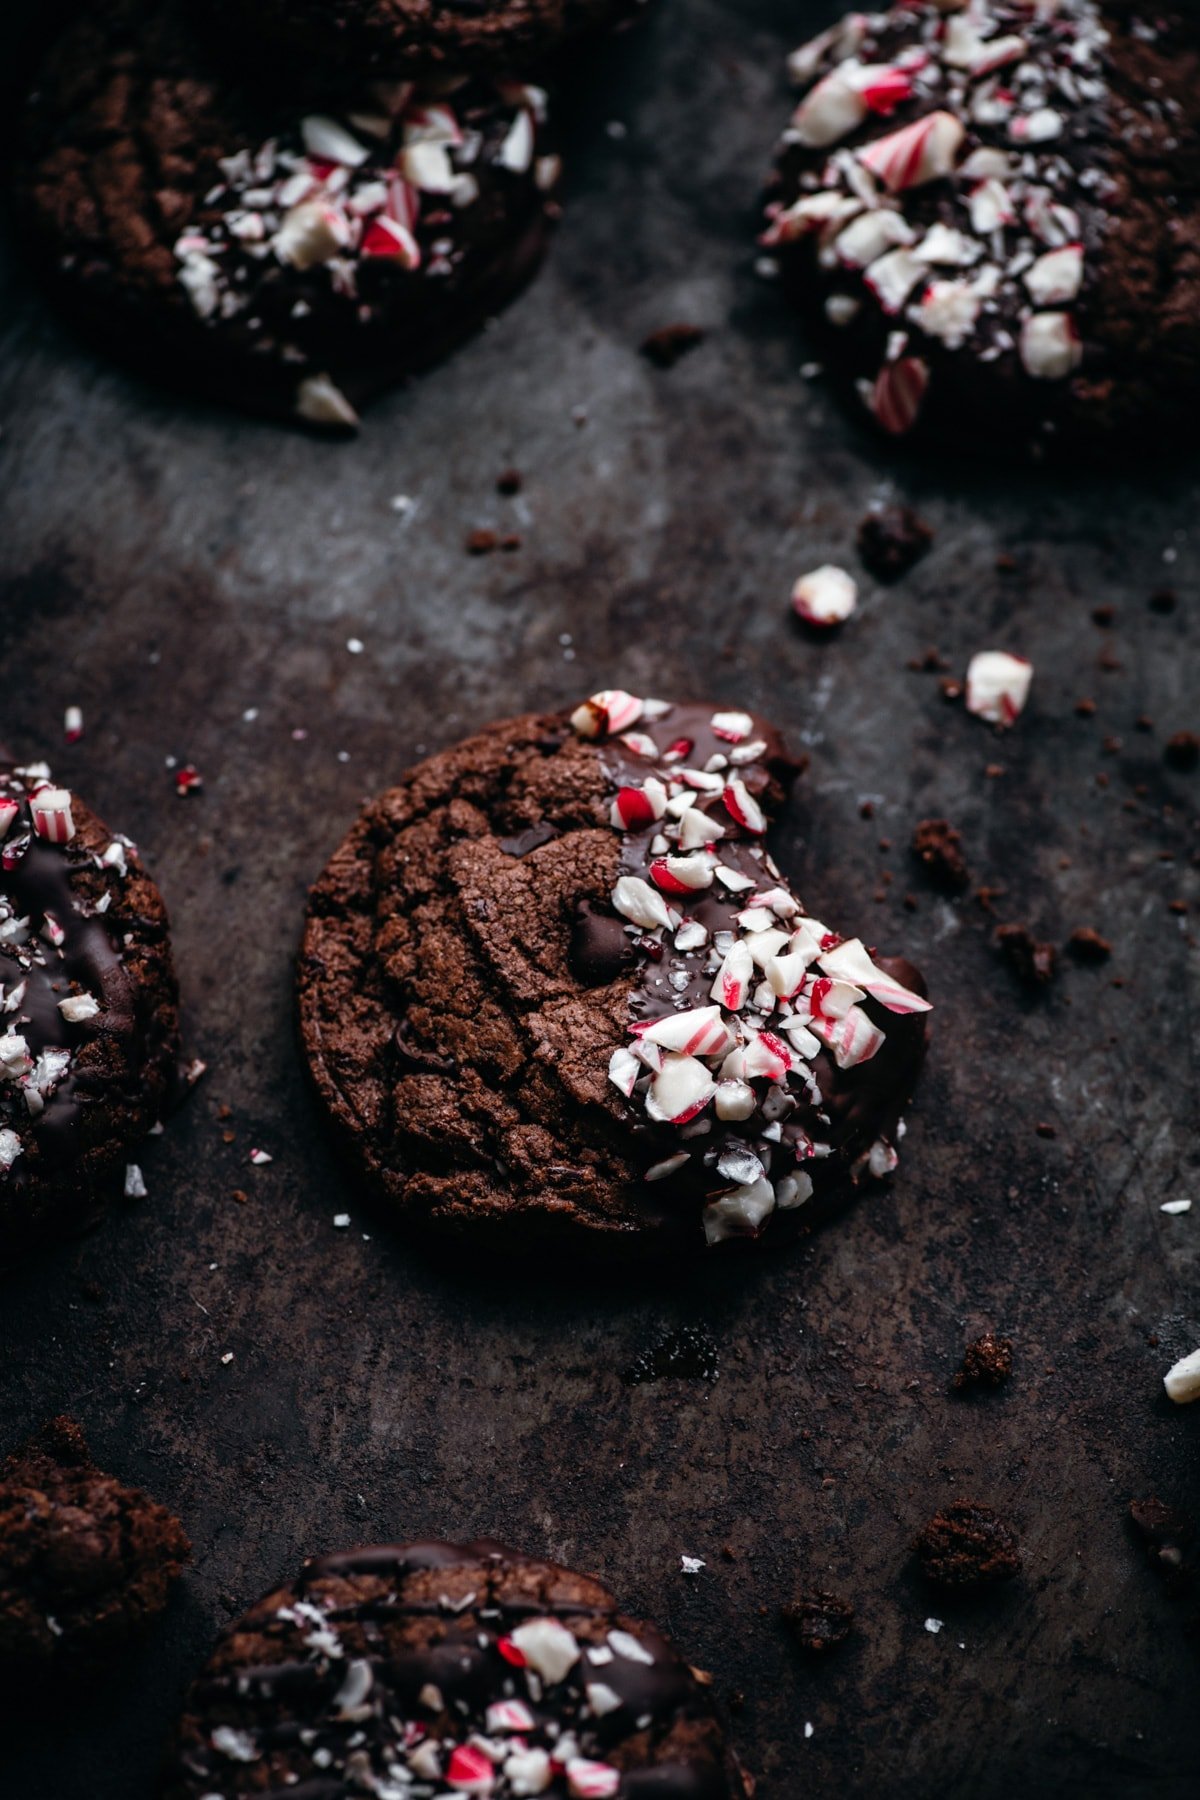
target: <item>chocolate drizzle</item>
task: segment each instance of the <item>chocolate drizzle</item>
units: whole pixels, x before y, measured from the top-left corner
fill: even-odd
[[[434,1541],[373,1547],[314,1560],[291,1587],[272,1595],[226,1631],[210,1666],[194,1686],[178,1752],[164,1789],[170,1800],[216,1793],[336,1800],[361,1793],[424,1800],[469,1786],[471,1758],[482,1758],[479,1788],[501,1799],[528,1793],[638,1796],[653,1800],[734,1800],[742,1794],[705,1691],[666,1640],[654,1628],[623,1619],[602,1587],[549,1565],[529,1562],[484,1539],[461,1545]],[[562,1661],[554,1667],[543,1650],[547,1633]]]

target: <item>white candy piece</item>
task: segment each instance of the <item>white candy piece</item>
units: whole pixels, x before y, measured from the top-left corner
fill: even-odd
[[[329,261],[349,246],[350,234],[346,219],[336,208],[321,202],[306,202],[292,208],[284,217],[280,227],[271,241],[271,247],[279,261],[305,271]]]
[[[351,168],[359,167],[367,161],[370,151],[335,120],[325,115],[310,115],[301,120],[301,137],[308,155],[323,161],[329,161]]]
[[[91,994],[82,994],[66,997],[58,1002],[58,1008],[64,1019],[71,1023],[81,1023],[98,1015],[101,1009],[98,1001]]]
[[[357,429],[361,422],[356,411],[328,374],[324,373],[308,377],[297,386],[293,409],[297,415],[311,423],[333,427]]]
[[[551,1618],[539,1618],[523,1624],[510,1634],[512,1643],[520,1650],[528,1665],[548,1684],[553,1685],[563,1680],[579,1659],[580,1651],[575,1638],[559,1621]]]
[[[1040,306],[1053,306],[1070,302],[1077,297],[1082,283],[1083,267],[1083,250],[1081,244],[1069,244],[1042,254],[1024,273],[1022,279],[1034,302]]]
[[[731,1193],[707,1205],[703,1213],[703,1225],[707,1242],[712,1245],[732,1237],[754,1236],[776,1206],[775,1191],[770,1181],[763,1176],[751,1185],[734,1189]]]
[[[835,565],[823,565],[798,579],[792,591],[792,606],[797,615],[806,622],[817,627],[831,627],[842,623],[855,612],[857,604],[857,584],[845,570]]]
[[[991,651],[976,654],[969,663],[966,680],[966,705],[968,711],[988,722],[1007,727],[1014,723],[1026,704],[1033,675],[1033,665],[1028,661],[1003,652]]]
[[[1064,380],[1082,361],[1082,346],[1070,315],[1057,312],[1037,312],[1026,319],[1021,330],[1019,347],[1022,364],[1028,374],[1035,379]]]
[[[705,1065],[694,1056],[670,1054],[664,1060],[663,1070],[654,1078],[646,1098],[646,1111],[658,1123],[685,1124],[705,1107],[715,1094],[716,1083]]]
[[[618,880],[612,892],[612,903],[616,911],[643,929],[650,930],[660,927],[670,928],[672,921],[665,900],[657,890],[640,877],[622,876]]]
[[[0,1173],[7,1173],[12,1167],[16,1160],[23,1152],[23,1146],[17,1133],[10,1128],[0,1128]]]
[[[1187,1404],[1200,1399],[1200,1348],[1174,1364],[1164,1378],[1164,1387],[1169,1399],[1178,1404]]]

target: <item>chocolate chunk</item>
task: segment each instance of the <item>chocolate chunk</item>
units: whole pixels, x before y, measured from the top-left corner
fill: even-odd
[[[991,1330],[969,1343],[964,1352],[961,1365],[953,1380],[953,1388],[961,1391],[974,1386],[999,1387],[1011,1378],[1013,1360],[1013,1346],[1011,1340],[997,1337]]]
[[[1013,1579],[1020,1571],[1021,1563],[1017,1537],[988,1505],[960,1499],[932,1517],[912,1546],[924,1576],[936,1585],[953,1588],[988,1585]]]
[[[704,340],[707,334],[703,328],[691,324],[677,323],[662,328],[650,334],[640,345],[640,354],[659,369],[668,370],[674,367],[684,356],[698,347]]]
[[[933,530],[908,506],[891,505],[869,512],[860,523],[857,540],[858,553],[865,567],[882,583],[896,582],[930,549],[934,535]]]
[[[996,931],[994,941],[1017,976],[1024,982],[1031,985],[1048,985],[1055,977],[1057,970],[1057,951],[1053,943],[1037,941],[1026,925],[1018,923],[1000,925]]]
[[[585,899],[578,904],[570,942],[569,961],[572,972],[588,987],[606,985],[637,964],[636,950],[621,918]]]
[[[191,1551],[178,1519],[139,1490],[130,1488],[95,1467],[79,1425],[59,1416],[0,1466],[0,1666],[7,1689],[43,1688],[48,1680],[91,1680],[105,1672],[111,1658],[141,1636],[166,1604],[168,1591]]]
[[[962,834],[944,819],[928,819],[918,823],[913,834],[912,848],[936,885],[949,892],[963,892],[970,884],[970,873],[962,848]]]
[[[781,1608],[781,1616],[791,1632],[798,1647],[810,1655],[820,1655],[844,1642],[853,1626],[856,1611],[849,1601],[822,1588],[802,1591],[794,1600]]]

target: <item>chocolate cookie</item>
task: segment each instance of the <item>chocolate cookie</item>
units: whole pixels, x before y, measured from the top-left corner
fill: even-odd
[[[888,434],[953,439],[980,449],[1061,441],[1111,450],[1191,435],[1200,382],[1200,33],[1193,18],[1115,0],[907,0],[889,13],[851,14],[795,54],[789,67],[803,95],[781,144],[764,243],[778,256],[789,289],[823,332],[835,366],[853,378],[863,410]]]
[[[608,691],[567,715],[530,716],[499,725],[424,763],[367,809],[314,887],[299,969],[301,1036],[315,1083],[358,1169],[406,1221],[513,1251],[568,1240],[669,1250],[794,1231],[863,1176],[889,1172],[926,1043],[924,984],[908,963],[874,961],[864,946],[808,916],[766,852],[763,835],[796,770],[775,730],[747,712],[659,703]]]
[[[0,761],[0,1262],[36,1241],[80,1229],[105,1211],[130,1152],[158,1121],[179,1061],[177,999],[165,906],[129,839],[113,833],[70,792],[54,785],[45,764],[17,767]]]
[[[470,69],[502,74],[535,69],[579,38],[631,18],[649,0],[247,0],[192,0],[208,16],[214,16],[242,47],[248,38],[282,59],[325,59],[356,73],[423,74],[444,69]]]
[[[449,77],[427,84],[363,82],[353,96],[293,83],[283,87],[215,62],[177,0],[116,0],[77,19],[51,49],[19,126],[15,187],[20,211],[81,309],[126,353],[150,364],[154,372],[241,404],[326,427],[354,428],[357,406],[386,385],[439,357],[507,301],[534,271],[545,243],[559,163],[546,149],[545,94],[516,82]]]
[[[361,1793],[424,1800],[450,1795],[621,1797],[741,1800],[746,1791],[704,1684],[653,1626],[623,1617],[609,1592],[595,1580],[482,1541],[460,1545],[432,1542],[376,1547],[309,1562],[297,1579],[269,1594],[223,1632],[209,1664],[192,1686],[162,1789],[162,1800],[231,1800],[238,1795],[296,1794],[299,1800],[333,1800]]]
[[[188,1540],[174,1515],[139,1490],[129,1488],[95,1467],[79,1426],[60,1416],[0,1467],[0,1661],[6,1693],[42,1688],[51,1674],[57,1680],[98,1675],[111,1655],[139,1637],[165,1606],[169,1589],[191,1551]]]

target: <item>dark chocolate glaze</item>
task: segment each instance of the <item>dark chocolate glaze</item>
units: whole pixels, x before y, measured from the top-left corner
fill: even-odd
[[[788,1086],[798,1104],[780,1123],[781,1139],[774,1148],[758,1135],[769,1122],[762,1110],[772,1085],[761,1078],[753,1083],[761,1104],[749,1118],[724,1124],[708,1109],[709,1131],[699,1140],[682,1139],[676,1127],[651,1122],[640,1103],[630,1103],[626,1112],[633,1133],[646,1140],[648,1165],[681,1149],[699,1150],[686,1167],[657,1184],[660,1198],[715,1197],[731,1185],[713,1166],[727,1145],[751,1145],[769,1174],[779,1176],[800,1164],[819,1190],[841,1182],[878,1139],[891,1140],[919,1072],[928,1038],[924,1014],[894,1015],[869,997],[863,1007],[886,1040],[873,1059],[843,1070],[824,1048],[810,1065],[820,1099]],[[628,1003],[634,1020],[655,1020],[683,1010],[711,1005],[713,978],[710,944],[679,952],[671,944],[643,943],[609,905],[589,905],[588,948],[598,961],[601,935],[618,927],[633,950],[641,943],[640,970]],[[604,740],[597,750],[614,794],[623,786],[641,786],[649,774],[665,775],[680,764],[703,771],[711,758],[739,750],[713,729],[714,708],[691,704],[674,706],[644,726],[662,749],[677,745],[681,753],[671,764],[634,755],[619,737]],[[724,771],[740,778],[771,824],[799,770],[777,731],[763,719],[750,713],[753,728],[744,743],[760,747],[753,758]],[[756,888],[789,886],[763,848],[763,838],[737,827],[719,793],[698,795],[693,809],[713,817],[725,831],[714,845],[721,862],[752,880]],[[735,895],[715,882],[710,888],[670,897],[672,909],[704,926],[710,937],[733,930],[750,892]],[[647,879],[660,821],[622,834],[620,873]],[[924,998],[927,990],[919,970],[903,959],[878,958],[879,968]]]
[[[607,1592],[589,1579],[514,1555],[492,1540],[460,1544],[432,1541],[372,1547],[311,1560],[294,1584],[271,1595],[223,1633],[212,1662],[195,1684],[163,1789],[166,1800],[192,1800],[211,1793],[336,1800],[363,1792],[396,1764],[412,1777],[401,1789],[414,1800],[446,1793],[451,1750],[487,1733],[487,1707],[502,1700],[521,1700],[533,1721],[517,1734],[529,1748],[554,1752],[566,1732],[575,1742],[570,1754],[620,1770],[619,1794],[651,1800],[738,1800],[744,1791],[704,1689],[665,1638],[653,1628],[621,1617]],[[528,1680],[506,1640],[524,1623],[550,1617],[571,1632],[584,1654],[558,1682]],[[341,1717],[338,1697],[352,1663],[370,1667],[370,1687],[350,1718]],[[440,1765],[433,1775],[408,1766],[408,1752],[428,1739]],[[596,1713],[584,1693],[590,1683],[604,1683],[617,1703]],[[505,1750],[495,1758],[495,1800],[519,1791],[504,1773]],[[567,1793],[566,1774],[558,1765],[544,1793],[556,1800]],[[631,1657],[626,1642],[608,1640],[613,1631],[627,1633],[641,1649]],[[513,1735],[492,1730],[491,1742],[512,1748]]]
[[[162,902],[125,844],[126,869],[101,860],[113,837],[75,798],[71,801],[76,834],[65,846],[46,841],[33,830],[29,800],[46,778],[0,763],[0,799],[20,807],[0,843],[0,915],[29,922],[23,942],[0,943],[0,1003],[12,1005],[0,1015],[0,1035],[22,1036],[33,1067],[44,1053],[66,1053],[71,1060],[50,1082],[38,1081],[42,1110],[30,1111],[22,1078],[0,1082],[0,1126],[19,1135],[23,1150],[0,1176],[0,1214],[5,1214],[5,1250],[41,1235],[50,1219],[84,1218],[97,1209],[100,1181],[154,1122],[177,1070],[177,1021]],[[70,1022],[59,1009],[63,1000],[86,994],[101,1008],[93,1018]]]

